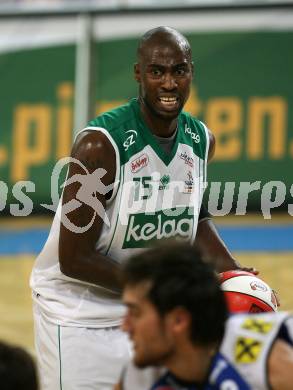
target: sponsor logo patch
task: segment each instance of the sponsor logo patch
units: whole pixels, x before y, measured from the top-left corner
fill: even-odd
[[[126,152],[129,148],[129,147],[136,143],[137,132],[134,130],[129,130],[125,132],[127,133],[125,134],[129,134],[125,141],[123,143],[124,149]]]
[[[143,168],[147,166],[149,162],[149,158],[147,154],[143,154],[131,162],[131,172],[134,173],[138,172],[139,171]]]
[[[236,362],[238,363],[247,364],[255,362],[259,357],[260,353],[262,349],[262,342],[252,338],[243,337],[239,337],[236,341],[234,353],[234,357]]]
[[[160,180],[159,190],[163,190],[168,188],[168,184],[170,183],[170,176],[168,175],[163,175]]]
[[[246,318],[241,327],[244,329],[252,331],[258,333],[262,334],[266,334],[270,332],[273,326],[273,323],[260,319],[254,319]]]
[[[183,193],[192,193],[193,191],[194,186],[194,182],[193,177],[191,171],[188,171],[187,174],[187,180],[184,181],[185,185],[183,191]]]
[[[190,135],[192,139],[195,143],[199,143],[200,142],[200,138],[199,134],[197,134],[190,129],[192,128],[189,128],[186,124],[185,126],[185,133]]]
[[[187,241],[191,239],[193,230],[193,209],[187,207],[161,210],[153,213],[143,213],[133,214],[129,216],[128,224],[123,244],[123,248],[141,248],[149,245],[154,239],[156,241],[172,237],[180,238]]]
[[[179,157],[183,160],[184,160],[185,164],[186,164],[190,167],[193,168],[194,166],[194,160],[191,156],[190,158],[186,152],[183,153],[181,153]]]

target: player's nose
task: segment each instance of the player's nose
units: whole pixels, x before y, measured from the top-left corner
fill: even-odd
[[[171,91],[177,88],[177,83],[175,78],[172,73],[168,72],[167,71],[164,75],[162,82],[162,88],[168,91]]]

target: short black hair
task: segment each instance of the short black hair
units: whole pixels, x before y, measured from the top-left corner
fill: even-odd
[[[176,43],[182,47],[185,51],[190,60],[192,56],[190,43],[188,42],[187,38],[178,31],[173,28],[165,26],[160,26],[149,30],[144,34],[139,41],[137,49],[137,56],[139,60],[145,47],[149,44],[155,42],[162,42],[160,43],[165,44],[168,42]]]
[[[37,372],[35,364],[30,354],[20,347],[10,345],[4,342],[0,341],[0,386],[1,390],[38,390],[38,383]]]
[[[162,246],[151,249],[134,256],[128,260],[124,266],[124,281],[125,285],[136,285],[145,282],[150,282],[150,287],[146,296],[155,307],[160,315],[164,315],[176,307],[183,307],[191,314],[192,322],[190,333],[191,340],[194,344],[204,346],[221,342],[224,334],[225,324],[228,315],[224,295],[220,287],[219,280],[213,268],[202,260],[200,253],[192,246],[185,244],[177,244],[169,243]]]

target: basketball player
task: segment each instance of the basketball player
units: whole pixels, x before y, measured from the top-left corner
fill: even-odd
[[[72,148],[72,157],[62,201],[53,223],[48,240],[38,258],[34,267],[31,279],[31,286],[33,290],[36,343],[36,347],[43,389],[54,390],[60,387],[71,390],[82,389],[108,390],[118,380],[122,366],[129,358],[129,344],[126,336],[119,328],[125,308],[121,302],[121,264],[126,257],[141,250],[146,246],[167,237],[179,237],[200,247],[206,257],[215,260],[218,272],[239,267],[217,233],[211,221],[204,214],[198,227],[198,214],[201,206],[206,174],[207,163],[214,153],[215,139],[203,123],[181,111],[188,97],[193,76],[193,66],[190,46],[185,37],[175,30],[161,26],[146,33],[141,39],[138,49],[138,61],[134,68],[134,74],[139,86],[139,99],[133,99],[127,104],[104,114],[91,121],[78,135]],[[63,220],[60,224],[59,212]]]
[[[125,267],[125,275],[126,283],[123,295],[123,299],[128,308],[122,328],[129,333],[134,345],[134,364],[141,369],[150,366],[163,366],[167,369],[152,385],[148,385],[146,380],[143,387],[132,382],[130,387],[127,382],[129,378],[125,378],[118,389],[174,390],[221,389],[238,390],[254,389],[262,390],[267,389],[288,390],[292,388],[293,378],[293,318],[284,313],[238,314],[228,319],[225,299],[214,271],[201,258],[198,252],[190,246],[177,245],[153,249],[131,258]]]

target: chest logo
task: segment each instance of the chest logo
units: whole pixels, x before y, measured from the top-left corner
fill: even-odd
[[[262,342],[252,338],[243,337],[239,337],[236,341],[235,348],[235,360],[238,364],[239,363],[247,364],[255,362],[258,358],[261,352],[262,348]]]
[[[185,163],[186,164],[191,168],[195,167],[194,166],[194,160],[191,156],[190,158],[186,152],[184,152],[179,155],[179,156]]]
[[[127,151],[128,151],[129,147],[136,143],[137,132],[134,130],[129,130],[125,132],[129,134],[125,141],[123,142],[124,150]]]
[[[166,174],[162,176],[160,180],[159,190],[163,190],[168,188],[168,185],[170,181],[170,176]]]
[[[188,241],[191,239],[193,230],[193,209],[188,207],[184,208],[180,208],[162,210],[152,213],[145,213],[133,214],[129,216],[128,224],[122,248],[142,248],[149,245],[153,240],[157,241],[172,237]]]
[[[147,154],[143,154],[131,162],[131,172],[134,173],[138,172],[139,171],[143,168],[147,166],[149,162],[149,158]]]

